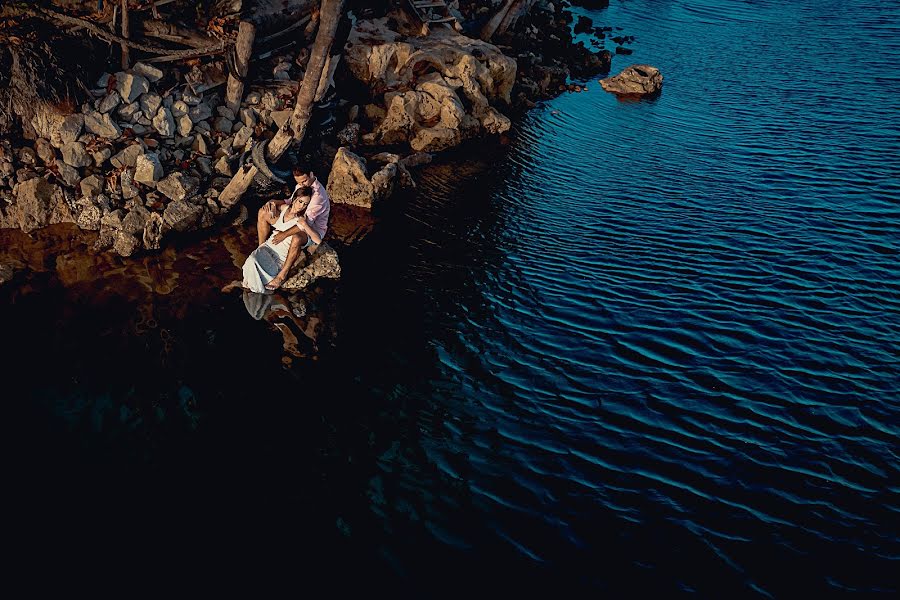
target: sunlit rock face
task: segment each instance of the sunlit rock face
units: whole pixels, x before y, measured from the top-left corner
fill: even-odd
[[[661,90],[663,78],[658,68],[648,65],[633,65],[625,69],[618,75],[601,80],[600,83],[604,90],[618,95],[629,96],[642,96],[658,94]]]
[[[384,105],[385,113],[373,132],[362,136],[363,143],[373,144],[407,144],[416,151],[438,151],[457,145],[465,139],[488,133],[502,133],[510,128],[510,120],[491,104],[508,105],[516,74],[515,60],[502,54],[498,48],[488,43],[461,35],[451,29],[436,29],[422,37],[404,36],[389,27],[394,23],[388,18],[358,21],[350,34],[345,50],[348,69],[362,82],[369,86],[374,96]]]

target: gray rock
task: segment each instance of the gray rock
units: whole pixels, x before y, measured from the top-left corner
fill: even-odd
[[[193,123],[188,115],[185,114],[177,118],[177,125],[178,133],[182,136],[189,136],[193,127]]]
[[[201,156],[196,158],[194,162],[200,172],[205,176],[210,176],[213,172],[212,163],[210,158]]]
[[[157,190],[172,200],[177,201],[181,201],[192,196],[198,191],[200,183],[199,178],[190,176],[176,172],[169,175],[157,184]]]
[[[121,97],[117,91],[113,90],[99,103],[98,108],[99,112],[104,113],[108,113],[117,107],[121,101]]]
[[[209,119],[212,115],[212,111],[206,103],[201,103],[190,108],[188,114],[193,122],[197,123]]]
[[[166,226],[178,232],[185,232],[195,229],[199,223],[204,211],[203,207],[180,200],[175,200],[167,205],[163,213],[163,220]]]
[[[293,112],[292,110],[283,110],[281,111],[272,111],[270,116],[277,127],[280,130],[283,126],[290,118]]]
[[[15,190],[16,202],[13,206],[11,217],[21,230],[27,233],[37,228],[52,224],[66,222],[75,222],[75,218],[65,200],[65,196],[60,188],[41,177],[34,177],[18,184]]]
[[[191,106],[196,106],[202,101],[202,97],[194,94],[186,90],[182,96],[182,100],[187,104]]]
[[[64,163],[72,167],[80,168],[92,165],[93,161],[87,152],[83,143],[76,141],[67,143],[61,147],[61,152]]]
[[[123,257],[131,257],[140,247],[140,242],[134,235],[123,231],[120,231],[116,233],[113,244],[113,250]]]
[[[224,133],[230,133],[232,128],[233,122],[225,117],[218,117],[214,122],[214,126],[215,130]]]
[[[157,153],[152,152],[148,152],[140,155],[137,159],[134,177],[134,181],[149,185],[153,185],[163,177],[164,171],[161,162]]]
[[[104,188],[104,181],[99,175],[91,175],[81,180],[80,185],[82,195],[86,198],[92,198],[102,192]]]
[[[145,78],[151,82],[158,82],[163,76],[163,71],[156,67],[142,62],[138,62],[133,66],[132,71],[133,73]]]
[[[144,206],[137,205],[129,211],[127,215],[123,218],[121,227],[122,231],[132,234],[142,233],[151,214]]]
[[[134,184],[134,178],[135,170],[131,168],[123,170],[119,177],[122,196],[125,199],[132,199],[139,196],[140,191]]]
[[[174,137],[175,131],[175,123],[171,113],[165,106],[162,106],[157,113],[152,122],[154,127],[162,137],[169,138]]]
[[[62,180],[68,187],[74,188],[79,182],[81,178],[79,170],[63,162],[61,162],[56,165]]]
[[[357,123],[348,123],[337,135],[337,140],[343,145],[353,147],[359,144],[360,130],[360,125]]]
[[[76,113],[63,118],[56,129],[51,132],[50,142],[54,147],[59,148],[66,143],[76,141],[81,133],[84,123],[84,119],[82,115]]]
[[[133,102],[141,95],[149,91],[149,83],[147,79],[141,75],[132,73],[118,72],[116,75],[116,88],[123,100],[127,103]]]
[[[123,219],[126,213],[121,209],[116,209],[104,214],[101,220],[101,226],[108,227],[117,230],[121,228]]]
[[[109,139],[115,139],[120,137],[122,132],[118,125],[113,121],[108,113],[104,114],[92,111],[84,115],[84,126],[87,131],[95,135]]]
[[[145,226],[142,236],[144,247],[149,250],[158,250],[161,246],[161,242],[164,232],[164,221],[163,216],[158,213],[151,213]]]
[[[108,73],[103,73],[98,80],[96,84],[96,87],[105,89],[108,85],[109,79],[112,75]]]
[[[140,98],[139,103],[143,114],[146,118],[151,119],[156,115],[162,103],[162,98],[155,92],[144,93]]]
[[[255,91],[249,93],[246,97],[245,104],[251,105],[255,105],[261,102],[262,97],[260,93]]]
[[[145,152],[141,143],[133,143],[109,159],[114,167],[121,169],[129,167],[135,167],[138,157]]]
[[[230,121],[235,121],[235,114],[231,109],[224,105],[221,105],[216,108],[217,113],[222,117],[226,118]]]
[[[141,107],[139,102],[135,102],[123,105],[119,108],[118,113],[119,117],[132,123],[136,122],[141,114]]]

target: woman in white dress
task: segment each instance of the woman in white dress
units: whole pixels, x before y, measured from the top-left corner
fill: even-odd
[[[256,293],[263,293],[267,292],[266,284],[273,280],[280,272],[291,246],[291,236],[285,237],[276,244],[274,240],[278,232],[286,231],[295,225],[306,231],[312,238],[311,230],[304,216],[304,212],[311,199],[311,195],[307,194],[293,198],[291,202],[282,206],[279,217],[271,225],[274,230],[268,238],[255,250],[249,255],[242,268],[243,274],[242,286]]]

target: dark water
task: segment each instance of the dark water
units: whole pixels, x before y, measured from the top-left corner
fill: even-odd
[[[561,96],[523,117],[510,144],[475,160],[455,159],[420,172],[418,192],[382,208],[374,233],[345,251],[342,287],[303,298],[303,319],[271,318],[291,330],[306,361],[282,350],[282,332],[248,315],[240,296],[218,294],[249,239],[233,233],[140,263],[50,264],[8,297],[1,319],[9,350],[11,493],[24,556],[52,566],[73,562],[84,540],[100,538],[123,563],[150,564],[161,578],[212,560],[217,581],[257,571],[302,590],[322,581],[337,591],[362,585],[404,594],[475,593],[498,585],[507,591],[586,590],[624,594],[805,597],[857,592],[897,593],[900,562],[900,268],[900,95],[900,4],[882,0],[771,2],[613,0],[609,10],[583,13],[637,38],[634,55],[614,58],[613,69],[644,62],[660,67],[667,81],[657,100],[621,103],[590,81],[588,92]]]

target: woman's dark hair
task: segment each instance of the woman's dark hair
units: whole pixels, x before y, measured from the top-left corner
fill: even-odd
[[[292,195],[292,199],[309,196],[312,196],[312,190],[311,186],[302,186],[295,189]]]

